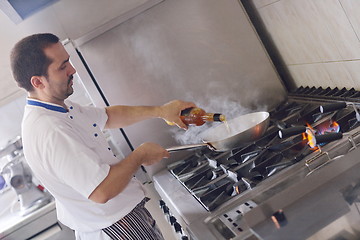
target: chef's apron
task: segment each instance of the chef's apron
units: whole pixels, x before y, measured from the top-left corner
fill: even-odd
[[[137,240],[165,240],[156,224],[156,222],[153,218],[148,210],[144,206],[146,202],[150,200],[149,198],[144,198],[131,212],[121,219],[112,225],[106,228],[102,229],[111,239]]]

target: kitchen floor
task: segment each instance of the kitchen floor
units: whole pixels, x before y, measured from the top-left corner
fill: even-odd
[[[45,240],[75,240],[75,238],[74,231],[67,227],[59,223],[60,226],[62,230],[56,234],[50,237],[46,238],[41,238]],[[41,240],[41,239],[35,238],[33,239],[30,240]]]

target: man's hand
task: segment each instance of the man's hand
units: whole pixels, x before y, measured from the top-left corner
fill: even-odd
[[[179,100],[173,100],[161,106],[160,107],[161,111],[161,115],[160,117],[164,119],[167,122],[176,125],[180,128],[186,129],[189,127],[188,126],[184,124],[180,118],[180,114],[182,110],[193,107],[197,107],[196,106],[195,104],[191,102],[187,102]]]
[[[158,144],[148,142],[142,144],[137,148],[134,150],[134,154],[141,157],[136,158],[141,161],[140,164],[143,165],[151,165],[160,161],[164,158],[169,158],[170,156],[169,152]]]

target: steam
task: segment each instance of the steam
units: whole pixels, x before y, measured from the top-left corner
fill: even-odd
[[[212,97],[209,99],[204,99],[203,95],[200,99],[194,99],[191,95],[186,97],[187,100],[195,102],[198,107],[202,108],[206,111],[210,113],[221,113],[225,115],[227,120],[230,120],[237,117],[254,111],[244,107],[239,104],[239,102],[236,102],[224,96]],[[216,122],[208,122],[201,126],[194,126],[190,125],[187,131],[177,128],[171,128],[171,132],[174,138],[180,145],[187,144],[192,144],[201,143],[202,139],[201,134],[210,128],[217,126],[224,123]],[[265,107],[261,107],[255,110],[256,111],[265,111]]]

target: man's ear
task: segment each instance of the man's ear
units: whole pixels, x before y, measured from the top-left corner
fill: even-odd
[[[32,86],[36,89],[40,89],[44,88],[44,83],[43,85],[44,78],[40,76],[32,76],[31,78],[31,82]]]

